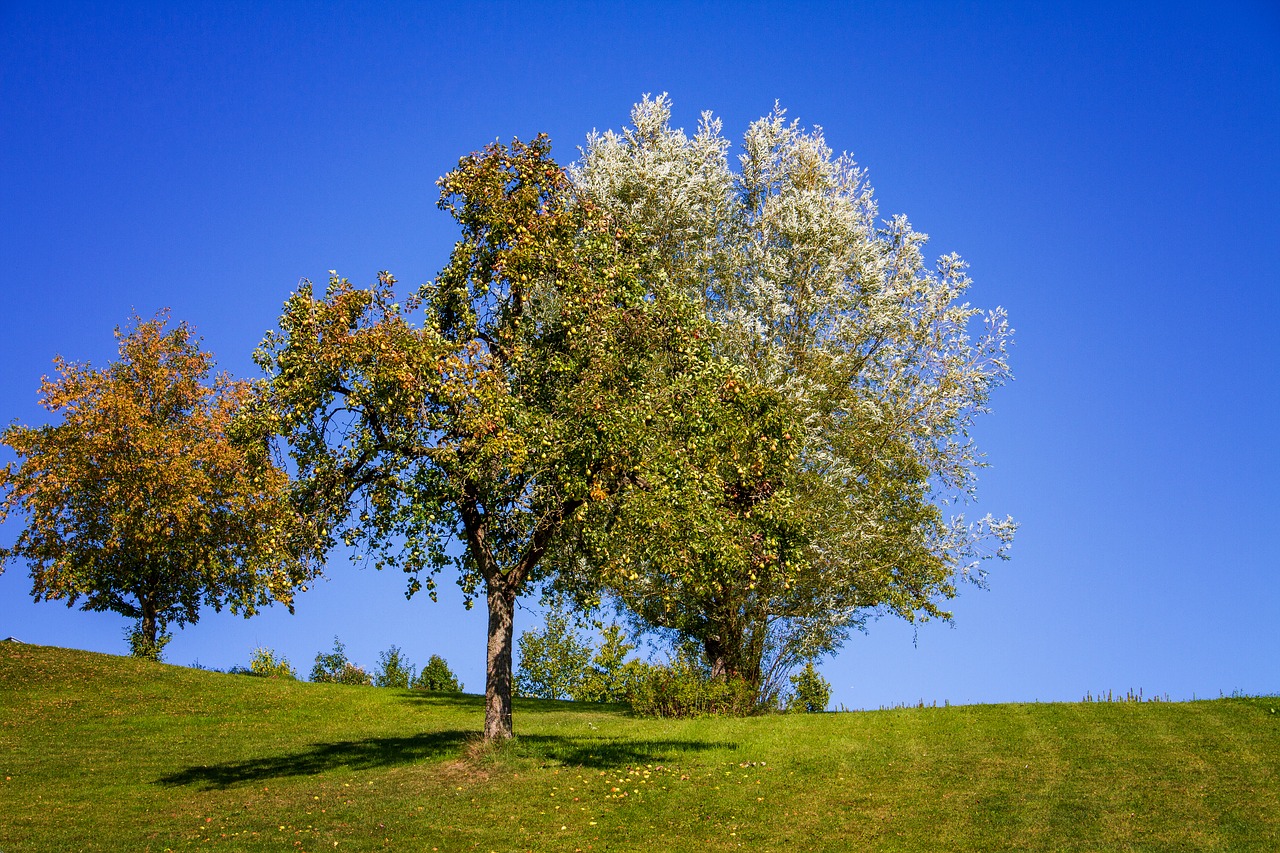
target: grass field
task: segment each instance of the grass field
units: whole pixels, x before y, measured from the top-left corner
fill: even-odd
[[[813,850],[1280,850],[1280,698],[1237,698],[1184,703],[1000,705],[682,721],[631,718],[625,708],[518,700],[515,742],[493,751],[474,744],[483,716],[481,697],[276,681],[207,672],[59,648],[4,644],[0,652],[0,851],[156,851],[196,848],[224,850],[628,851]]]

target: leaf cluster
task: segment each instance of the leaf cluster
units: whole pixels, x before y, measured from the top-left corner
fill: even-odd
[[[649,668],[648,664],[630,657],[637,646],[629,641],[623,629],[617,624],[602,627],[598,645],[582,638],[574,624],[574,617],[565,610],[563,602],[554,601],[548,611],[542,629],[523,632],[518,640],[519,656],[515,688],[518,695],[549,699],[569,699],[574,701],[618,703],[631,701]]]

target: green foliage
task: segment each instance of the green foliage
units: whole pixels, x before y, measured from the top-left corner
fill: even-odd
[[[812,713],[820,713],[825,711],[830,699],[831,684],[818,673],[812,662],[808,662],[800,672],[789,677],[794,691],[788,703],[788,710]]]
[[[636,646],[628,641],[622,628],[615,624],[604,628],[598,648],[580,636],[559,602],[549,607],[543,629],[524,632],[519,639],[520,663],[517,673],[517,695],[549,699],[569,699],[579,702],[631,703],[634,710],[642,716],[666,716],[675,717],[748,714],[763,709],[755,686],[744,678],[713,675],[697,647],[682,647],[670,665],[655,665],[628,657]]]
[[[411,683],[412,689],[433,692],[460,693],[464,688],[444,658],[438,655],[433,654],[418,676]]]
[[[570,694],[574,701],[618,703],[633,701],[650,667],[646,662],[638,660],[628,660],[628,655],[638,647],[629,641],[620,626],[613,624],[602,629],[602,639],[580,681]]]
[[[346,654],[344,645],[336,635],[333,649],[328,653],[318,653],[309,677],[312,682],[367,686],[372,686],[373,680],[369,673],[349,661]]]
[[[249,667],[249,673],[255,676],[291,680],[297,680],[297,673],[286,658],[282,656],[277,657],[276,652],[270,648],[260,647],[253,651]]]
[[[379,664],[374,674],[374,686],[407,689],[415,678],[416,667],[403,658],[402,651],[398,646],[392,645],[389,649],[381,653],[379,657]]]
[[[666,665],[647,664],[637,675],[631,704],[634,712],[641,716],[668,717],[745,716],[764,710],[757,699],[757,685],[739,676],[712,675],[707,667],[690,656],[682,654]]]
[[[644,662],[627,659],[637,646],[628,641],[624,630],[615,623],[602,629],[600,644],[596,647],[579,635],[562,601],[556,600],[549,606],[542,629],[523,632],[519,639],[519,664],[516,674],[516,695],[550,699],[569,699],[574,701],[619,703],[631,701],[648,668]]]
[[[519,654],[515,689],[516,695],[549,699],[571,699],[584,680],[585,671],[591,658],[591,647],[581,640],[562,607],[557,604],[549,608],[542,630],[523,632],[518,641]]]
[[[153,637],[144,630],[140,620],[138,624],[128,629],[125,634],[130,650],[131,656],[139,659],[159,662],[163,660],[163,649],[172,640],[172,634],[168,632],[156,632]]]

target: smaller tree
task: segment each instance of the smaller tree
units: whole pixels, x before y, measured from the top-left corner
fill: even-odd
[[[570,696],[576,701],[616,703],[629,702],[633,700],[639,687],[651,669],[650,665],[641,660],[628,657],[638,647],[628,640],[626,634],[618,624],[612,624],[602,630],[602,640],[584,674],[581,682]]]
[[[787,708],[794,712],[820,713],[825,711],[830,699],[831,684],[818,673],[812,662],[808,662],[801,671],[789,677],[794,691]]]
[[[482,595],[487,611],[485,739],[511,738],[515,606],[519,597],[557,572],[572,556],[569,529],[592,506],[649,481],[650,455],[678,459],[680,447],[653,437],[653,424],[698,417],[686,386],[702,384],[705,347],[687,321],[695,309],[684,300],[647,293],[637,280],[626,231],[580,196],[550,157],[549,142],[541,136],[529,144],[495,145],[465,158],[441,182],[441,204],[463,228],[448,264],[436,280],[403,299],[394,292],[395,277],[383,272],[376,287],[360,289],[334,274],[322,297],[306,282],[287,301],[278,333],[269,333],[257,355],[273,393],[260,421],[263,434],[280,435],[297,462],[296,493],[332,538],[371,556],[377,567],[398,566],[410,575],[408,592],[434,591],[437,572],[455,565],[467,603]]]
[[[408,689],[416,674],[416,667],[403,658],[402,650],[397,645],[393,645],[386,651],[381,653],[379,657],[379,665],[374,675],[374,686]]]
[[[562,603],[556,601],[549,607],[542,631],[524,631],[519,640],[520,662],[516,677],[518,695],[550,699],[569,699],[573,701],[618,703],[630,701],[650,668],[644,661],[627,658],[638,647],[629,641],[623,629],[615,623],[601,629],[601,641],[598,647],[580,637]]]
[[[0,522],[17,512],[26,516],[26,525],[11,548],[0,548],[0,570],[13,559],[29,564],[35,600],[64,600],[85,610],[117,612],[137,622],[128,635],[133,655],[157,659],[168,638],[168,627],[198,622],[201,606],[228,607],[247,616],[274,600],[292,607],[292,595],[320,572],[312,535],[289,505],[287,475],[273,463],[265,444],[236,441],[236,418],[255,396],[256,386],[220,375],[209,381],[214,361],[185,322],[169,328],[167,312],[147,322],[135,318],[131,330],[116,329],[120,358],[102,371],[55,357],[56,379],[43,378],[39,402],[62,422],[41,427],[9,426],[0,438],[20,459],[0,469]]]
[[[519,662],[515,680],[517,695],[548,699],[570,699],[581,684],[591,657],[591,647],[579,637],[568,616],[559,604],[554,604],[548,609],[543,629],[523,632],[518,640]]]
[[[411,687],[416,690],[432,692],[444,692],[457,693],[463,691],[463,686],[443,658],[438,655],[433,654],[421,672],[412,682]]]
[[[336,635],[333,648],[329,653],[317,653],[314,664],[309,677],[312,682],[368,686],[373,686],[373,677],[362,668],[348,660],[344,645]]]

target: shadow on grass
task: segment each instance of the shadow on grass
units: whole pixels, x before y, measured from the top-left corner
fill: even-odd
[[[473,711],[483,714],[485,705],[485,696],[481,694],[457,693],[426,691],[418,690],[396,690],[400,697],[410,704]]]
[[[630,707],[624,704],[613,704],[540,699],[527,697],[515,697],[514,708],[516,714],[532,712],[544,713],[549,712],[589,715],[606,714],[620,716],[630,716]],[[478,711],[482,715],[485,705],[485,694],[452,693],[409,690],[400,692],[400,697],[410,704]]]
[[[276,778],[313,775],[343,767],[355,770],[365,770],[423,761],[437,760],[456,755],[464,743],[475,736],[473,732],[455,731],[441,731],[406,737],[390,737],[312,744],[310,749],[296,753],[211,765],[194,766],[160,777],[157,784],[169,786],[200,786],[204,788],[226,788],[239,784]]]
[[[719,750],[732,751],[737,749],[737,743],[694,740],[640,740],[622,737],[569,737],[525,734],[517,737],[513,748],[519,753],[551,763],[599,769],[615,768],[632,765],[656,763],[677,763],[684,754]]]
[[[314,775],[340,768],[367,770],[425,761],[430,762],[461,755],[465,744],[476,742],[478,733],[451,730],[406,737],[390,737],[312,744],[310,749],[295,753],[212,765],[193,766],[160,777],[155,783],[171,787],[198,787],[204,790],[221,789],[271,779]],[[735,750],[737,743],[688,740],[636,740],[618,737],[573,737],[538,735],[520,735],[512,744],[499,747],[504,752],[545,762],[600,769],[639,764],[677,761],[682,754],[712,750]]]

